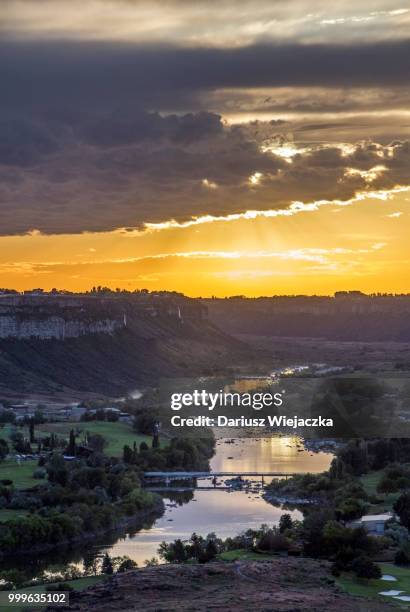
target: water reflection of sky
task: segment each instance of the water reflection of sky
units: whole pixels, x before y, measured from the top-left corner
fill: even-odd
[[[284,510],[266,503],[257,490],[249,491],[201,491],[196,490],[193,499],[187,504],[175,507],[175,503],[165,498],[166,510],[164,516],[156,521],[152,529],[139,531],[136,535],[122,539],[109,549],[111,555],[127,555],[142,565],[146,559],[157,555],[158,546],[163,540],[171,541],[177,538],[188,539],[193,532],[203,535],[213,532],[224,538],[235,535],[251,527],[257,528],[263,523],[276,524]],[[228,444],[224,441],[218,441],[215,457],[211,461],[212,471],[248,471],[319,472],[328,468],[332,456],[325,453],[311,453],[303,449],[298,438],[278,438],[244,439],[237,440],[232,444]],[[298,510],[291,513],[296,519],[302,517]]]
[[[308,471],[316,473],[328,469],[332,456],[327,453],[313,453],[305,449],[299,438],[287,436],[282,437],[260,438],[244,438],[236,439],[232,445],[225,440],[218,440],[215,454],[211,461],[211,470],[216,471],[255,471],[264,472],[273,471],[293,473],[299,473]]]
[[[194,532],[203,535],[214,532],[219,536],[225,538],[239,533],[251,527],[257,528],[263,523],[273,524],[277,523],[283,511],[279,508],[266,503],[258,494],[249,493],[238,491],[228,493],[223,491],[196,491],[193,500],[182,507],[172,508],[167,507],[165,515],[157,521],[152,529],[139,531],[135,536],[118,541],[110,550],[110,555],[128,555],[140,564],[146,559],[156,555],[159,544],[164,540],[171,541],[177,538],[186,539]],[[296,511],[292,513],[295,518],[300,518],[300,513]]]

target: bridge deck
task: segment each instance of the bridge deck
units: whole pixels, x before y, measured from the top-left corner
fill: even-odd
[[[147,478],[171,478],[176,479],[181,478],[202,478],[225,477],[240,477],[238,476],[247,477],[288,477],[296,475],[295,473],[283,472],[261,472],[253,471],[255,472],[237,471],[233,472],[229,471],[213,472],[184,472],[145,472],[144,475]]]
[[[153,492],[166,493],[179,493],[186,492],[209,491],[234,491],[239,490],[229,486],[221,485],[216,486],[202,486],[198,487],[188,486],[151,486],[145,487],[145,490]],[[248,491],[248,489],[241,489],[244,491]],[[263,492],[262,487],[259,492]]]

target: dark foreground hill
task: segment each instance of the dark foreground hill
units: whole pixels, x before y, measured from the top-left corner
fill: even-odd
[[[204,565],[168,565],[146,568],[117,575],[108,582],[71,596],[71,605],[65,610],[91,612],[133,611],[160,612],[188,611],[203,612],[211,610],[229,612],[256,610],[268,612],[376,612],[398,609],[387,603],[353,597],[341,592],[335,585],[329,571],[329,564],[308,559],[277,558],[273,561],[261,562],[244,561],[233,563],[212,563]],[[61,608],[49,607],[48,612],[57,611]]]
[[[52,394],[72,390],[116,396],[148,384],[154,384],[162,377],[188,376],[192,374],[211,374],[223,370],[228,365],[250,357],[246,345],[224,333],[207,320],[206,309],[193,300],[178,297],[170,299],[144,299],[117,298],[106,300],[92,300],[78,299],[70,301],[44,299],[3,306],[3,337],[0,336],[0,397],[15,392],[27,395],[39,393]]]

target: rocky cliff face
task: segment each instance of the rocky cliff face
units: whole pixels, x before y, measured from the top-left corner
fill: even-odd
[[[0,338],[8,338],[25,339],[34,338],[46,340],[51,339],[56,339],[77,338],[84,335],[100,333],[111,334],[116,330],[124,326],[124,321],[120,319],[109,319],[84,321],[72,319],[72,320],[57,316],[52,316],[42,319],[37,319],[33,316],[26,318],[20,316],[10,315],[0,315]]]
[[[35,338],[44,340],[57,339],[61,340],[94,334],[110,334],[127,326],[128,321],[166,317],[183,325],[185,321],[200,320],[205,317],[206,309],[195,301],[169,295],[95,296],[87,295],[75,297],[68,295],[39,294],[41,295],[22,295],[0,296],[0,338],[28,339]]]
[[[161,377],[187,376],[199,374],[211,375],[231,364],[250,359],[249,349],[218,329],[208,321],[206,308],[197,301],[173,294],[151,295],[146,296],[70,297],[52,296],[0,298],[0,394],[8,394],[67,393],[71,390],[117,396],[145,385],[156,384]]]

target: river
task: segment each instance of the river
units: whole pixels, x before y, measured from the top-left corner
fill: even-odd
[[[5,569],[19,569],[32,578],[43,573],[50,577],[63,572],[70,566],[82,571],[84,558],[101,557],[106,551],[113,557],[126,555],[143,567],[146,560],[158,557],[158,547],[162,541],[170,542],[178,538],[188,540],[193,532],[204,536],[212,532],[223,538],[237,535],[249,528],[259,528],[262,524],[275,525],[285,511],[298,519],[302,516],[299,510],[285,510],[280,505],[275,506],[265,501],[262,496],[261,478],[254,478],[249,489],[240,490],[212,489],[211,479],[198,479],[198,489],[181,493],[171,492],[164,496],[165,512],[162,517],[152,522],[147,520],[146,528],[137,525],[127,533],[110,533],[99,538],[95,543],[79,544],[68,549],[54,551],[47,555],[27,557],[13,560],[9,559],[3,564]],[[318,473],[327,470],[334,455],[323,452],[313,453],[305,449],[299,437],[276,436],[274,437],[223,439],[217,440],[215,453],[210,462],[211,471],[219,472],[275,472],[300,473],[307,472]],[[224,485],[224,479],[219,479],[219,485]]]
[[[140,565],[144,565],[145,560],[156,557],[159,544],[163,541],[170,542],[177,538],[188,539],[193,532],[204,536],[212,532],[223,538],[236,535],[249,528],[257,528],[264,523],[271,525],[277,524],[281,515],[285,511],[279,506],[274,506],[264,501],[256,479],[251,491],[201,490],[201,487],[211,486],[208,480],[198,480],[199,487],[192,493],[164,495],[166,507],[165,514],[148,529],[142,529],[138,533],[119,538],[114,545],[103,547],[103,552],[107,551],[112,556],[127,555]],[[307,472],[317,473],[328,469],[333,455],[324,452],[313,453],[304,449],[298,437],[283,437],[237,439],[233,441],[225,439],[218,440],[215,454],[211,461],[211,469],[214,471],[251,472],[275,471],[292,473]],[[290,512],[294,518],[301,518],[301,513],[296,509]]]
[[[170,542],[178,538],[188,540],[193,532],[205,536],[212,531],[222,538],[234,536],[249,528],[259,528],[261,524],[276,525],[285,510],[298,520],[302,516],[299,510],[287,510],[264,501],[261,478],[254,478],[250,487],[241,490],[223,489],[224,479],[219,479],[218,486],[213,488],[210,479],[198,479],[198,488],[180,493],[174,491],[164,494],[165,512],[162,517],[152,522],[148,521],[145,529],[140,524],[126,534],[111,533],[101,537],[95,544],[79,545],[63,551],[56,551],[45,557],[11,561],[4,565],[21,569],[33,577],[43,572],[50,575],[60,572],[70,565],[82,570],[84,557],[100,556],[107,551],[112,557],[126,555],[142,566],[148,560],[158,556],[158,547],[162,541]],[[211,470],[215,472],[248,472],[317,473],[327,470],[333,457],[332,453],[322,452],[314,453],[304,448],[301,439],[295,436],[272,436],[256,438],[222,438],[217,440],[215,453],[210,462]],[[225,386],[225,390],[248,391],[261,385],[261,378],[245,377]],[[272,384],[278,375],[293,375],[297,368],[274,371],[264,382]],[[138,391],[134,391],[136,397],[142,394]],[[270,480],[265,477],[265,484]]]

